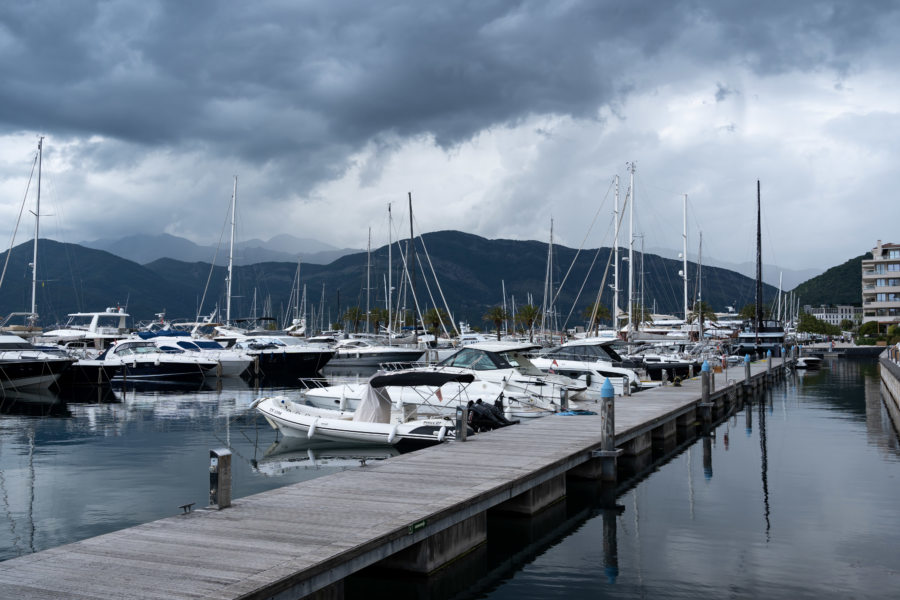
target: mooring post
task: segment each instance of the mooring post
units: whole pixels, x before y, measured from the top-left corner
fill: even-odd
[[[468,406],[457,406],[456,415],[456,430],[455,437],[456,441],[464,442],[467,440],[468,420]]]
[[[751,365],[750,367],[751,360],[749,354],[745,354],[744,361],[745,380],[745,384],[749,385],[751,381]]]
[[[704,360],[704,361],[701,367],[701,400],[700,405],[702,418],[705,423],[711,422],[712,418],[712,405],[710,402],[710,383],[711,375],[708,361]]]
[[[631,394],[630,380],[629,380],[628,376],[623,376],[623,395],[628,396],[632,395]]]
[[[767,350],[766,358],[767,362],[766,367],[766,382],[771,384],[772,378],[772,353],[771,349]]]
[[[210,486],[210,506],[219,509],[223,509],[231,506],[232,477],[231,476],[231,451],[226,448],[210,450],[210,464],[209,468]]]
[[[614,388],[609,378],[607,378],[601,388],[601,409],[602,425],[600,450],[592,451],[591,456],[601,461],[601,482],[615,482],[617,477],[617,457],[621,451],[615,449],[615,414],[614,409],[615,393]]]
[[[568,388],[563,387],[560,392],[560,411],[564,412],[568,411],[569,407],[568,396]]]
[[[662,369],[661,372],[661,385],[664,386],[668,384],[668,374],[666,369]]]

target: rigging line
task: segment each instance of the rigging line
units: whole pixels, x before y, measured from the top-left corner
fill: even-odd
[[[202,307],[205,301],[208,289],[215,266],[217,257],[222,241],[228,221],[230,210],[225,213],[226,214],[219,240],[217,244],[205,287],[201,299],[198,309],[198,312],[195,321],[200,323],[200,316],[202,313]]]
[[[606,279],[608,275],[609,267],[614,257],[613,249],[611,247],[606,266],[592,311],[591,318],[589,324],[589,332],[593,327],[597,320],[597,315],[602,297],[602,293],[606,286]],[[614,330],[618,331],[618,315],[612,315]],[[623,210],[619,218],[618,226],[621,226],[621,223],[624,218],[624,205]],[[628,197],[626,194],[625,203],[624,203],[627,207]]]
[[[590,265],[577,294],[573,302],[569,312],[564,322],[563,329],[564,331],[566,329],[568,322],[577,305],[579,299],[585,287],[602,248],[599,246],[595,252],[594,257]],[[610,248],[607,264],[607,273],[608,271],[609,263],[613,254]],[[596,304],[592,311],[592,317],[591,321],[593,324],[593,318],[596,312]],[[610,224],[607,229],[606,234],[608,235],[612,224]],[[606,274],[604,272],[604,284]],[[603,288],[601,283],[601,293]],[[598,303],[599,301],[599,293],[598,295]]]
[[[551,306],[555,305],[562,289],[566,282],[568,277],[572,271],[576,261],[585,244],[590,233],[598,218],[600,213],[609,197],[610,193],[614,186],[615,179],[612,179],[607,190],[603,200],[595,213],[594,217],[572,261],[551,302]]]
[[[414,304],[416,316],[418,316],[418,320],[424,330],[426,329],[421,310],[419,306],[418,300],[415,294],[411,292],[412,299]],[[402,261],[404,273],[406,276],[404,283],[409,283],[410,288],[411,290],[412,282],[407,263],[407,256],[401,252]],[[410,249],[414,252],[414,248]]]
[[[429,296],[430,301],[435,308],[435,312],[437,316],[443,332],[449,337],[449,333],[443,321],[440,310],[438,310],[437,305],[434,299],[424,266],[421,260],[419,260],[418,265]],[[413,247],[413,251],[415,251],[415,247]],[[424,325],[424,317],[423,319],[423,327]]]
[[[34,158],[31,172],[27,183],[25,192],[10,243],[10,246],[6,256],[2,273],[0,273],[0,286],[1,288],[5,275],[18,228],[21,220],[31,183],[33,178],[34,170],[37,164],[38,156],[36,151]]]
[[[453,314],[446,299],[434,268],[423,236],[419,235],[420,240],[427,260],[443,303],[451,322],[452,328],[458,337],[460,333],[453,318]],[[418,225],[417,221],[414,216],[414,222]],[[445,331],[446,333],[446,328],[444,326]]]

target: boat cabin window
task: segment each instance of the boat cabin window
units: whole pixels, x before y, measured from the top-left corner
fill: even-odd
[[[177,346],[183,349],[188,350],[196,351],[201,350],[199,346],[193,342],[189,341],[182,340],[177,342]]]
[[[27,350],[34,349],[33,345],[26,341],[22,340],[21,342],[0,342],[0,350]]]
[[[223,349],[222,345],[214,341],[194,340],[193,343],[201,349],[208,350],[221,350]]]
[[[440,362],[439,365],[473,369],[476,370],[490,370],[511,368],[509,364],[499,355],[469,348],[464,348],[455,354]]]
[[[184,350],[171,346],[165,345],[167,346],[158,346],[159,350],[165,353],[172,354],[179,354],[184,353]]]
[[[147,342],[132,342],[124,345],[119,345],[115,347],[114,353],[121,356],[136,354],[147,354],[161,352],[153,343]]]

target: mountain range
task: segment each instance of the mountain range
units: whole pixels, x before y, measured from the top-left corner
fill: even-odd
[[[164,234],[136,234],[118,238],[109,238],[80,242],[81,246],[105,251],[140,264],[146,264],[161,258],[170,258],[186,262],[204,262],[227,265],[230,245],[227,241],[218,246],[201,246],[185,238]],[[295,262],[299,259],[305,263],[327,264],[344,255],[361,252],[357,249],[340,249],[317,240],[282,234],[267,240],[253,239],[235,243],[234,265],[243,265],[276,261]]]
[[[41,239],[38,269],[40,282],[37,304],[43,326],[64,320],[68,312],[100,310],[107,306],[124,305],[136,321],[153,319],[157,313],[165,312],[169,318],[191,319],[225,305],[225,267],[205,262],[158,258],[143,265],[105,251]],[[447,304],[455,320],[480,326],[488,309],[503,303],[504,289],[509,308],[530,302],[542,306],[548,267],[548,244],[536,241],[494,240],[456,231],[439,231],[416,237],[415,276],[403,278],[402,255],[408,242],[392,245],[391,293],[393,301],[412,308],[412,285],[422,311]],[[336,320],[348,307],[359,306],[385,306],[388,277],[388,248],[373,249],[367,274],[367,252],[350,253],[324,265],[303,261],[297,282],[297,260],[264,262],[234,267],[231,317],[244,317],[265,312],[281,320],[298,301],[291,291],[305,289],[309,305],[328,322]],[[599,290],[603,289],[602,303],[610,307],[613,275],[609,248],[578,251],[553,245],[552,280],[559,325],[583,325],[582,311],[593,303]],[[677,314],[683,313],[683,284],[679,272],[682,262],[650,254],[635,253],[635,296],[655,312]],[[702,267],[702,288],[697,285],[697,265],[689,263],[690,298],[701,297],[716,310],[737,309],[754,301],[755,280],[719,267]],[[31,279],[31,242],[14,247],[0,293],[0,312],[23,311],[30,307]],[[626,308],[627,283],[625,253],[620,253],[620,307]],[[770,304],[777,290],[764,284],[764,301]]]

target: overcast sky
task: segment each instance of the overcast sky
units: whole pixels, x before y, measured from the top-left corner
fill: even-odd
[[[900,242],[900,204],[895,193],[900,152],[899,4],[891,1],[551,1],[545,2],[467,1],[113,1],[59,0],[8,2],[0,15],[0,208],[10,236],[23,199],[39,134],[45,136],[42,188],[42,236],[73,242],[138,233],[169,233],[207,244],[220,238],[237,174],[239,240],[288,233],[343,247],[365,248],[370,227],[373,247],[388,242],[387,203],[393,203],[395,234],[408,235],[407,196],[411,191],[417,231],[456,229],[492,238],[548,240],[552,217],[555,241],[573,247],[612,244],[613,177],[618,173],[623,202],[629,183],[626,162],[635,162],[635,228],[647,248],[681,248],[683,194],[688,194],[689,256],[695,257],[701,230],[704,257],[731,262],[754,261],[756,180],[762,180],[764,260],[788,268],[828,268],[871,249],[877,240]],[[24,218],[17,241],[29,238],[34,219]]]

